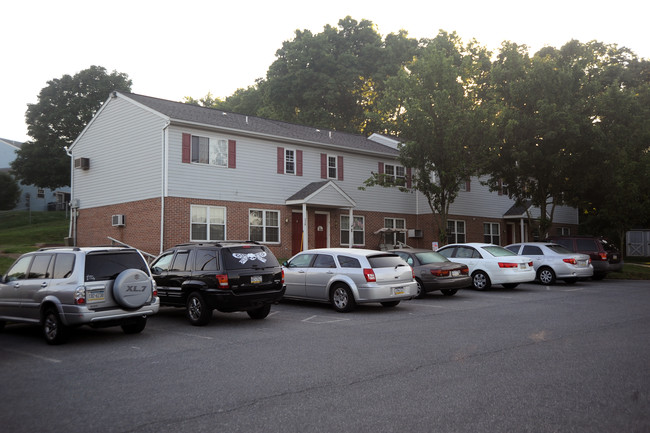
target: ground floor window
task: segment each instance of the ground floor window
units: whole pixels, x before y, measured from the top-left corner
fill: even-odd
[[[255,241],[266,243],[280,243],[280,233],[279,220],[280,212],[272,210],[261,210],[251,209],[249,212],[249,239]]]
[[[447,220],[447,235],[448,243],[466,243],[466,237],[465,222],[461,220]]]
[[[353,232],[353,245],[360,246],[365,245],[365,221],[363,216],[353,216],[352,228]],[[349,233],[350,225],[350,219],[349,215],[341,215],[341,245],[350,245],[350,231]]]
[[[406,235],[405,230],[404,232],[386,233],[384,235],[384,243],[388,244],[397,245],[401,242],[401,243],[406,244]],[[390,229],[406,229],[406,224],[405,219],[399,218],[384,218],[384,227]]]
[[[500,223],[484,223],[484,243],[491,243],[496,245],[500,245]]]
[[[226,239],[225,225],[226,217],[226,207],[191,205],[191,234],[190,239],[193,241],[213,241]]]
[[[566,227],[558,227],[557,230],[557,235],[562,236],[570,236],[571,234],[570,232],[570,228]]]

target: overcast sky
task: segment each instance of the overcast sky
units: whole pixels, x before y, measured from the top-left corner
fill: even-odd
[[[603,1],[551,0],[535,2],[521,0],[489,1],[440,1],[330,0],[326,2],[312,2],[303,0],[249,1],[161,0],[116,0],[100,2],[84,0],[4,1],[0,7],[3,61],[1,66],[0,137],[18,141],[28,140],[24,116],[28,103],[36,103],[38,94],[48,81],[66,74],[72,75],[93,65],[127,74],[133,81],[132,92],[177,101],[188,95],[198,99],[209,92],[218,97],[230,96],[236,89],[247,87],[265,75],[283,41],[293,39],[296,28],[319,33],[327,23],[334,26],[347,15],[358,21],[367,19],[373,22],[382,37],[405,28],[413,38],[435,37],[439,30],[454,31],[466,42],[473,38],[494,52],[506,40],[528,45],[532,54],[544,46],[560,47],[573,38],[585,43],[591,40],[628,47],[641,57],[650,59],[650,37],[646,29],[650,15],[650,2],[634,0]]]

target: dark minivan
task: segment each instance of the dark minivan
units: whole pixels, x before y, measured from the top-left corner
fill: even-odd
[[[161,254],[151,265],[151,271],[156,282],[161,305],[184,307],[188,319],[192,325],[206,325],[211,320],[213,310],[224,312],[246,311],[251,319],[264,319],[270,312],[271,304],[276,303],[281,299],[285,291],[284,278],[282,268],[273,253],[265,246],[252,241],[222,241],[211,243],[195,243],[178,245]]]
[[[594,269],[592,279],[597,280],[603,279],[610,272],[621,272],[623,267],[623,260],[622,256],[618,250],[613,244],[602,238],[591,236],[552,236],[547,239],[561,245],[571,251],[589,255]]]

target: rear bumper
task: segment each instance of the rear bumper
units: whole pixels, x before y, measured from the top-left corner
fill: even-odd
[[[81,325],[102,326],[102,322],[118,324],[123,321],[128,321],[137,317],[148,316],[158,313],[160,306],[160,300],[156,297],[153,303],[144,306],[136,310],[126,310],[118,308],[112,308],[104,310],[92,310],[85,306],[63,305],[63,313],[60,318],[63,323],[68,326],[77,326]]]
[[[455,289],[469,288],[472,284],[472,278],[468,274],[468,276],[453,278],[443,278],[432,280],[427,281],[423,281],[424,288],[425,292],[429,292],[438,290]]]
[[[417,284],[414,280],[413,282],[399,283],[392,285],[374,285],[357,287],[358,298],[354,300],[358,303],[363,303],[386,302],[401,300],[407,300],[411,299],[417,295]]]
[[[280,290],[240,293],[236,293],[231,290],[214,290],[202,292],[208,305],[213,309],[223,312],[227,312],[246,311],[256,309],[265,305],[279,302],[285,293],[286,287],[282,286]]]

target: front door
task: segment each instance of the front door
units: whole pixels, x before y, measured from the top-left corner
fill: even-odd
[[[302,213],[294,212],[292,214],[292,256],[302,251],[303,238],[302,235]]]
[[[328,214],[315,213],[315,224],[314,229],[315,231],[314,235],[315,243],[315,248],[327,248],[328,230],[328,225],[327,227],[328,219]]]

